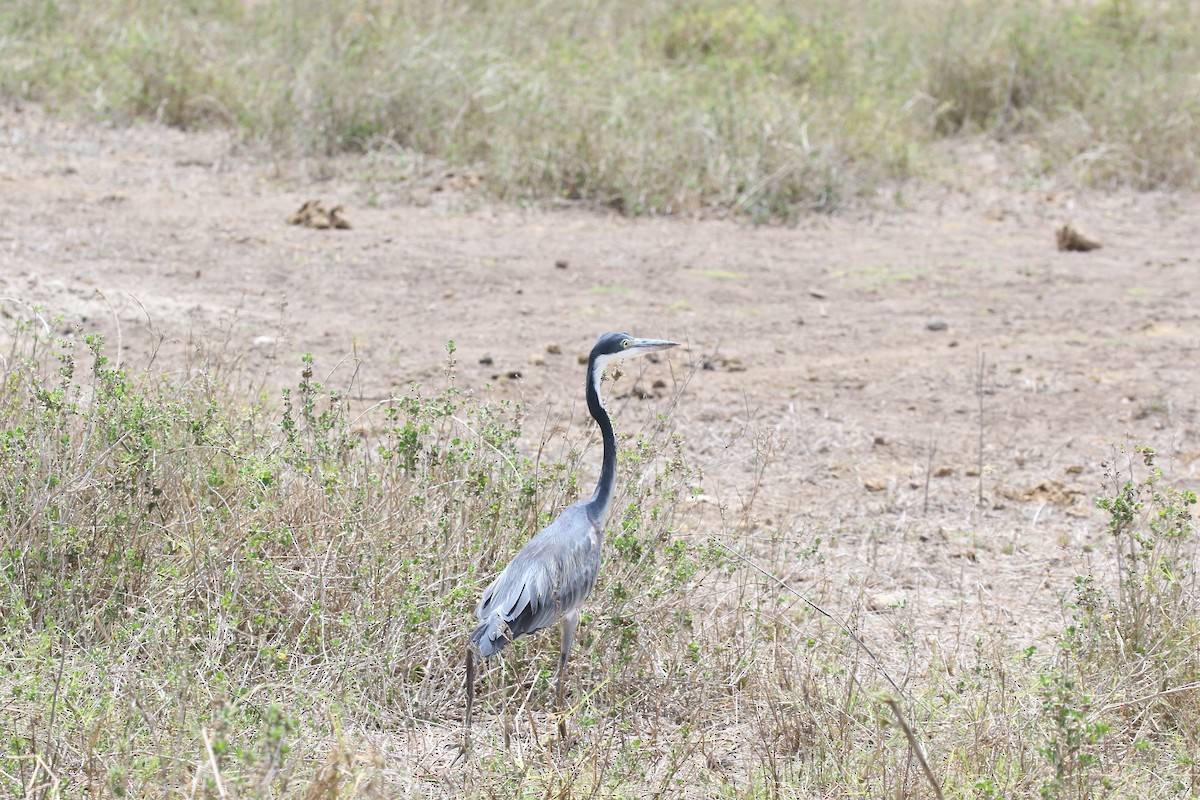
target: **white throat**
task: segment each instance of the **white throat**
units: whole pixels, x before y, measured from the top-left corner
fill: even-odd
[[[593,386],[602,406],[604,405],[601,390],[602,376],[608,364],[621,359],[624,354],[618,353],[600,355],[596,357],[592,378]]]

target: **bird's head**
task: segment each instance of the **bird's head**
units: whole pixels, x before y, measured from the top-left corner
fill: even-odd
[[[624,332],[608,332],[599,337],[591,352],[591,360],[600,371],[610,362],[626,358],[668,349],[677,346],[677,342],[665,340],[638,338]]]

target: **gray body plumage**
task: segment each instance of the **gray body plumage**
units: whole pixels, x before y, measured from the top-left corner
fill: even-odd
[[[603,540],[602,509],[598,520],[594,519],[585,503],[577,503],[568,507],[556,520],[533,537],[484,592],[476,611],[480,623],[470,637],[484,659],[490,657],[515,638],[541,630],[577,613],[594,588],[601,562]]]

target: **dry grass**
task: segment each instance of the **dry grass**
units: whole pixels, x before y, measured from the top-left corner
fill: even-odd
[[[611,205],[631,214],[723,208],[762,218],[786,218],[804,210],[828,211],[873,193],[882,183],[937,168],[942,138],[978,137],[1032,151],[1032,177],[1051,174],[1085,182],[1143,187],[1197,187],[1200,30],[1188,3],[1139,1],[954,3],[934,0],[854,3],[607,2],[561,7],[514,2],[321,3],[310,0],[168,2],[164,0],[14,0],[0,9],[0,91],[116,119],[153,118],[177,126],[224,125],[281,155],[383,151],[405,166],[429,158],[480,170],[494,195],[521,201],[563,198]]]
[[[838,532],[780,527],[752,534],[753,491],[736,510],[697,497],[704,486],[670,424],[671,401],[616,400],[621,442],[619,494],[609,526],[608,555],[573,661],[569,746],[552,736],[553,635],[524,638],[481,678],[474,748],[465,762],[453,763],[461,728],[463,648],[478,591],[537,526],[580,493],[577,477],[596,456],[580,429],[530,450],[516,443],[546,425],[515,407],[456,391],[451,346],[443,388],[418,387],[376,408],[355,406],[352,377],[318,380],[309,362],[297,387],[269,405],[232,395],[218,381],[220,362],[198,365],[171,381],[153,373],[129,374],[107,361],[101,341],[49,341],[36,324],[10,331],[0,423],[1,727],[0,783],[11,794],[36,797],[153,796],[221,797],[566,796],[678,797],[923,796],[929,791],[919,752],[948,797],[1184,797],[1200,791],[1200,670],[1194,496],[1165,486],[1147,450],[1130,450],[1109,466],[1112,552],[1095,554],[1095,570],[1062,587],[1062,622],[1051,652],[1017,648],[988,617],[960,623],[952,648],[929,647],[909,609],[867,612],[864,591],[872,576],[848,576],[826,561],[822,543]],[[777,443],[749,433],[762,475]]]

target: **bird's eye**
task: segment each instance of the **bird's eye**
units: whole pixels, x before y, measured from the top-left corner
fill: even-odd
[[[623,349],[624,349],[629,347],[631,343],[631,339],[623,339],[621,345]]]

